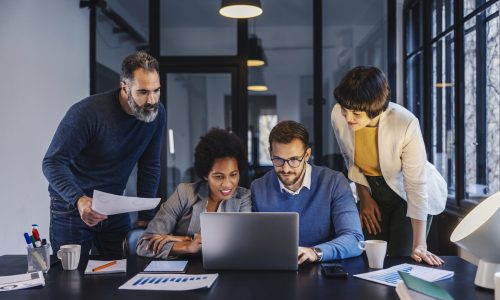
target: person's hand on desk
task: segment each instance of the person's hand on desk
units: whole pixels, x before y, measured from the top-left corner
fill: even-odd
[[[155,254],[160,252],[164,245],[168,242],[184,242],[191,241],[191,238],[187,236],[178,236],[166,234],[154,234],[150,235],[146,235],[141,239],[143,240],[147,240],[149,241],[147,245],[146,246],[146,250],[150,250]]]
[[[201,235],[197,233],[198,234],[195,234],[193,239],[189,239],[188,241],[182,241],[174,243],[174,244],[171,251],[172,254],[191,254],[198,253],[201,251],[202,247],[202,242]]]
[[[422,262],[422,261],[430,265],[436,266],[440,266],[445,262],[441,258],[427,250],[427,247],[424,245],[417,245],[413,250],[411,255],[412,259],[413,259],[418,262]]]
[[[311,248],[305,247],[299,247],[298,252],[298,263],[299,265],[307,261],[310,262],[315,262],[319,260],[318,256],[315,251]]]
[[[82,220],[84,223],[91,227],[96,225],[100,222],[108,218],[107,217],[107,216],[99,213],[95,211],[91,208],[92,204],[92,198],[85,196],[81,196],[77,201],[77,207]]]

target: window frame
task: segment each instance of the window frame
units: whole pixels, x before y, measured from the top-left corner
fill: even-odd
[[[447,35],[452,32],[454,75],[453,93],[455,98],[454,119],[455,130],[454,135],[455,140],[454,181],[454,197],[449,195],[447,208],[460,212],[467,210],[479,202],[470,199],[466,191],[466,180],[465,125],[464,118],[465,114],[464,65],[465,50],[464,39],[466,34],[472,30],[476,30],[476,53],[483,53],[484,55],[476,54],[476,111],[476,141],[479,147],[476,151],[477,183],[487,183],[486,161],[487,157],[486,114],[487,105],[486,92],[486,32],[487,22],[498,16],[498,11],[486,18],[486,10],[491,6],[499,2],[499,0],[477,0],[475,9],[464,17],[464,0],[453,0],[453,23],[441,32],[437,29],[437,34],[433,37],[433,23],[432,1],[419,0],[405,1],[403,9],[404,29],[403,49],[404,73],[404,94],[408,93],[408,85],[405,80],[409,72],[408,68],[410,60],[420,53],[423,53],[422,66],[424,75],[418,79],[422,80],[424,95],[419,107],[405,98],[405,107],[415,107],[414,112],[417,117],[423,121],[422,128],[429,161],[434,162],[432,147],[434,143],[432,132],[434,128],[443,125],[433,124],[432,91],[432,68],[433,64],[432,47]],[[416,40],[411,37],[412,32],[424,33],[423,44],[408,50],[409,42]],[[415,18],[415,8],[419,8],[418,16],[422,23],[416,24],[421,28],[412,28],[411,18]],[[465,25],[471,18],[476,18],[476,24],[465,32]],[[441,6],[435,14],[442,16]],[[437,65],[444,67],[443,61],[437,61]],[[436,0],[439,6],[444,0]],[[436,20],[438,26],[442,21]],[[439,149],[441,141],[436,144]]]

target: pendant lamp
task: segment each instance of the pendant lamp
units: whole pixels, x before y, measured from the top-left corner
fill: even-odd
[[[222,15],[229,18],[238,18],[236,19],[252,18],[261,15],[263,11],[261,7],[260,0],[221,0],[221,6],[219,12]]]
[[[248,69],[249,73],[248,85],[247,89],[250,91],[256,91],[260,92],[269,90],[264,80],[263,68],[250,68]]]
[[[249,39],[248,42],[249,47],[248,50],[248,55],[247,66],[252,67],[262,66],[266,64],[266,59],[263,48],[262,49],[261,39],[259,38],[254,34],[252,34]]]

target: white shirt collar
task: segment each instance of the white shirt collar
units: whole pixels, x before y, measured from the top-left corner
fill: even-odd
[[[278,181],[280,186],[280,191],[282,192],[286,192],[292,195],[296,195],[300,193],[301,189],[305,187],[310,190],[311,182],[311,178],[312,168],[310,164],[306,162],[306,169],[302,184],[297,191],[294,192],[286,188],[283,184],[279,179],[278,177]]]

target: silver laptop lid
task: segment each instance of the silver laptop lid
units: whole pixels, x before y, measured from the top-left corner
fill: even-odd
[[[202,213],[200,216],[203,262],[205,269],[261,270],[298,270],[298,264],[299,214],[292,212],[264,212],[260,213]]]

